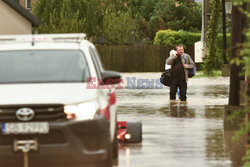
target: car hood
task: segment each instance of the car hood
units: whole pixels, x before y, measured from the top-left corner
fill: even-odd
[[[87,83],[60,83],[46,84],[42,84],[38,83],[40,84],[4,84],[0,85],[0,105],[9,105],[32,104],[71,104],[88,101],[96,99],[99,90],[97,89],[87,89]]]

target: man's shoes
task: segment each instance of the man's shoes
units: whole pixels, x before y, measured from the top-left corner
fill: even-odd
[[[180,104],[187,104],[187,101],[180,101]]]
[[[179,101],[180,100],[170,100],[170,104],[177,104]]]

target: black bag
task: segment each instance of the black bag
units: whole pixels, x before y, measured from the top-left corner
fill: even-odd
[[[163,85],[168,86],[170,86],[172,78],[171,75],[171,69],[167,69],[169,70],[165,70],[161,75],[160,81]]]
[[[189,69],[188,70],[188,78],[192,78],[196,73],[196,67]],[[186,56],[187,58],[186,53],[184,58],[185,60],[185,64],[187,64],[187,61]]]
[[[189,73],[188,74],[188,78],[192,78],[196,73],[196,67],[195,67],[191,69],[188,69]]]

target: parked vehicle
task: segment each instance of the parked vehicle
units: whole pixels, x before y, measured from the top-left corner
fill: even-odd
[[[106,89],[105,86],[118,83],[121,78],[120,74],[116,72],[104,70],[95,47],[92,43],[85,39],[85,34],[55,34],[47,35],[32,35],[0,36],[0,121],[1,125],[0,142],[0,166],[8,166],[15,165],[19,167],[24,163],[28,163],[32,166],[44,166],[59,163],[66,166],[90,166],[111,167],[114,159],[118,159],[117,134],[117,119],[115,89]]]

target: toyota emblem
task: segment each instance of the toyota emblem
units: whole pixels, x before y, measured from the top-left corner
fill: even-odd
[[[16,111],[16,116],[18,120],[23,121],[28,121],[33,119],[35,115],[35,113],[32,109],[28,108],[21,108]]]

